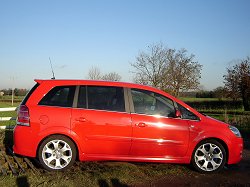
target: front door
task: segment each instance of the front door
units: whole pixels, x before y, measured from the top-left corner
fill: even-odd
[[[133,131],[132,139],[131,156],[140,157],[150,157],[157,158],[157,157],[169,159],[183,156],[187,153],[189,138],[189,125],[187,121],[180,118],[175,118],[175,109],[174,104],[172,100],[166,97],[156,93],[148,91],[135,89],[131,89],[131,93],[134,107],[134,112],[131,114]]]

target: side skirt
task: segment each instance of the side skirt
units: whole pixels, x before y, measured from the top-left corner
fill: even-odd
[[[191,160],[189,157],[169,157],[140,157],[124,156],[106,155],[95,155],[87,154],[89,155],[84,154],[80,159],[80,161],[111,161],[109,160],[116,161],[122,161],[141,162],[150,162],[169,163],[174,163],[185,164],[189,164]]]

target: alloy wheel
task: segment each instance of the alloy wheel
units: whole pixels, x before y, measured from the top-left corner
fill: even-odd
[[[211,143],[208,142],[208,143],[201,144],[196,150],[194,154],[194,159],[195,163],[201,170],[206,171],[214,171],[216,170],[222,165],[224,158],[223,152],[219,146],[215,144]]]
[[[65,168],[70,162],[72,158],[72,150],[68,143],[63,140],[55,139],[57,140],[52,140],[45,144],[45,145],[42,150],[42,159],[44,163],[45,163],[48,168],[59,170]]]

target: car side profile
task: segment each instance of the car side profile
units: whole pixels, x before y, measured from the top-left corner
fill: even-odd
[[[163,91],[147,86],[129,83],[101,81],[79,80],[35,80],[36,84],[22,101],[18,111],[17,124],[14,130],[14,153],[30,157],[36,157],[44,168],[50,171],[62,171],[72,166],[76,159],[82,161],[111,160],[145,162],[180,163],[193,165],[198,172],[209,173],[219,171],[227,164],[236,164],[242,159],[243,141],[237,128],[201,114],[183,102]]]

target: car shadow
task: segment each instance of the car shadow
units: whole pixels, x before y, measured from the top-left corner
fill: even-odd
[[[241,132],[243,139],[244,143],[243,141],[244,145],[243,144],[244,148],[245,149],[250,150],[250,130],[246,131],[242,130],[244,131],[241,131]]]
[[[16,181],[17,187],[29,187],[30,185],[28,181],[28,180],[27,176],[19,176],[21,177],[17,177]]]
[[[3,144],[5,148],[7,154],[9,155],[11,154],[10,151],[10,149],[11,151],[14,144],[13,137],[13,130],[11,129],[5,129],[4,137],[3,142]]]
[[[128,187],[128,185],[120,182],[119,179],[115,179],[117,178],[113,179],[110,180],[111,184],[112,187]],[[99,187],[110,187],[109,183],[105,180],[104,179],[100,179],[99,181],[98,179],[98,183]]]

